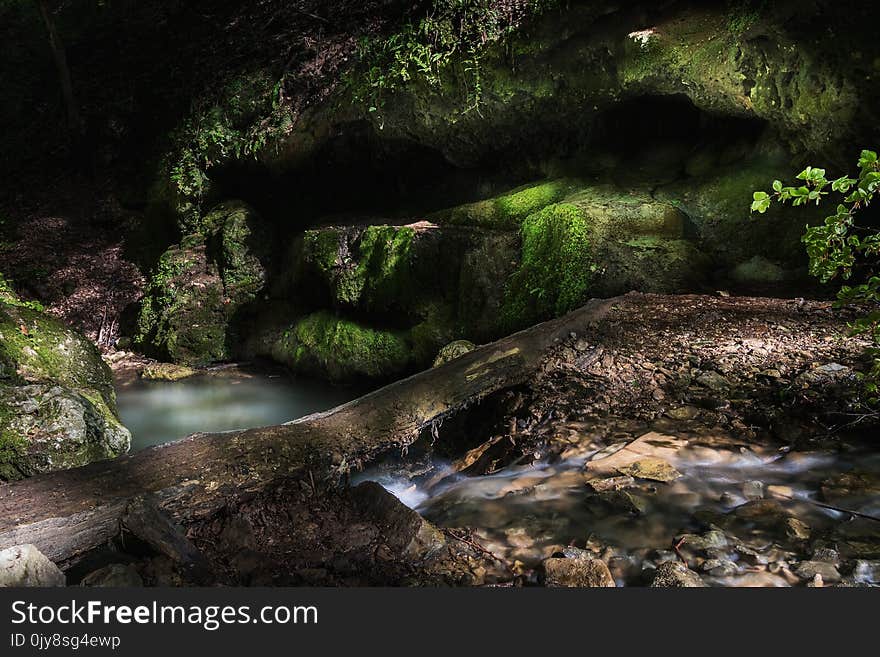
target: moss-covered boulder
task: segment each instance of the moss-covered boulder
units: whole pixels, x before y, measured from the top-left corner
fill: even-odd
[[[291,293],[298,296],[305,294],[318,303],[336,309],[356,310],[362,313],[376,315],[399,313],[410,316],[417,312],[415,307],[421,299],[435,289],[435,276],[426,281],[416,270],[439,255],[435,237],[429,230],[418,230],[415,226],[370,225],[360,226],[326,227],[308,230],[294,244],[291,259],[293,263],[293,279],[290,283]]]
[[[713,6],[627,9],[617,3],[572,3],[534,18],[525,28],[479,51],[478,87],[453,53],[451,65],[431,68],[431,75],[421,75],[413,64],[411,81],[397,85],[393,92],[381,93],[382,82],[370,77],[367,61],[359,84],[381,94],[381,107],[369,115],[387,138],[401,137],[435,148],[452,161],[464,165],[480,164],[490,153],[537,154],[554,150],[555,141],[601,129],[601,113],[625,101],[642,97],[684,96],[707,114],[764,120],[778,139],[794,152],[839,152],[859,127],[873,121],[870,99],[878,94],[869,81],[875,76],[872,58],[863,55],[877,49],[864,30],[848,29],[860,39],[849,47],[860,56],[841,57],[837,43],[821,31],[828,22],[807,20],[789,4],[717,3]],[[832,10],[825,20],[841,20]],[[407,65],[405,48],[398,64]]]
[[[116,404],[111,372],[95,345],[83,335],[44,313],[17,302],[13,304],[0,301],[0,383],[18,385],[26,383],[53,382],[70,389],[92,391],[100,396],[106,406],[115,412]]]
[[[34,304],[21,301],[7,284],[0,291],[0,480],[11,480],[39,473],[80,466],[96,460],[114,457],[127,451],[130,445],[130,433],[119,422],[111,372],[97,348],[83,335],[38,310]]]
[[[559,202],[576,188],[574,181],[562,179],[533,184],[525,185],[493,198],[467,204],[434,213],[431,218],[439,223],[446,225],[461,225],[510,230],[516,230],[526,217],[552,204]]]
[[[231,202],[219,205],[205,217],[206,234],[199,233],[190,235],[164,252],[153,271],[139,314],[136,343],[147,352],[183,364],[198,365],[227,360],[235,354],[242,339],[238,330],[266,284],[266,262],[271,258],[271,245],[255,212],[243,203]]]
[[[36,384],[20,386],[0,386],[0,480],[8,481],[42,473],[82,466],[92,462],[121,455],[129,449],[131,436],[100,395],[50,384]]]
[[[413,364],[413,347],[405,332],[369,327],[334,315],[328,312],[319,312],[307,316],[278,331],[270,332],[264,340],[264,353],[296,372],[340,382],[363,380],[388,380],[405,372]]]

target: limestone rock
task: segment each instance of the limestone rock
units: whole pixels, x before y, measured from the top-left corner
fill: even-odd
[[[0,551],[0,587],[53,587],[66,585],[66,577],[60,569],[33,545],[21,545],[8,548]]]
[[[552,587],[615,587],[615,582],[607,565],[602,560],[584,557],[570,558],[557,558],[551,557],[543,561],[541,565],[540,577],[545,586]]]
[[[658,458],[648,457],[617,469],[622,474],[637,478],[668,483],[683,475],[679,472],[666,461]]]
[[[130,446],[131,435],[97,393],[77,392],[57,385],[35,384],[23,386],[0,387],[0,425],[4,450],[0,450],[0,480],[12,480],[41,473],[77,467],[96,461],[115,457],[127,452]]]
[[[145,367],[141,374],[142,378],[148,380],[169,381],[173,382],[194,376],[198,372],[190,367],[168,363],[156,362]]]
[[[654,588],[686,588],[705,587],[706,585],[697,573],[691,570],[681,563],[676,561],[668,561],[659,565],[656,570],[653,580],[650,586]]]

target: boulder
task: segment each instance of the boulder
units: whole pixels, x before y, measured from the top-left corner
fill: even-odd
[[[433,367],[438,367],[450,361],[460,357],[476,348],[475,344],[466,340],[456,340],[443,347],[438,353],[433,363]]]
[[[682,588],[705,587],[705,584],[698,574],[690,569],[682,563],[675,561],[668,561],[659,565],[656,570],[654,577],[650,586],[654,588]]]
[[[165,381],[173,382],[194,376],[198,372],[190,367],[168,363],[157,362],[146,366],[141,373],[141,377],[146,380]]]
[[[235,201],[219,204],[204,217],[204,232],[185,236],[179,244],[171,246],[160,257],[153,271],[141,305],[135,341],[144,351],[186,365],[201,365],[232,358],[242,341],[239,328],[250,305],[258,300],[266,281],[266,265],[272,250],[257,214],[245,204]]]
[[[0,481],[17,479],[33,474],[84,465],[92,461],[117,456],[129,450],[130,434],[119,422],[111,371],[94,344],[83,335],[21,300],[7,288],[0,298]]]
[[[83,578],[79,585],[86,587],[126,587],[131,588],[144,586],[143,580],[135,567],[130,564],[111,564],[90,573]]]
[[[120,423],[98,393],[78,392],[53,384],[35,384],[23,386],[0,387],[0,479],[11,480],[42,473],[82,466],[95,461],[116,457],[128,451],[131,440],[130,432]]]
[[[615,582],[606,563],[598,559],[580,556],[575,558],[564,558],[552,557],[544,560],[541,564],[539,575],[540,580],[546,587],[568,587],[572,588],[595,587],[616,587]]]
[[[66,577],[60,569],[33,545],[28,544],[8,548],[0,551],[0,587],[54,587],[66,585]]]

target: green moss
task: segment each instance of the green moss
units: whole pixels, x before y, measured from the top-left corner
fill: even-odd
[[[56,320],[29,307],[0,303],[0,378],[15,383],[50,381],[78,390],[87,389],[99,391],[107,404],[115,410],[115,395],[110,371],[94,344],[85,337]]]
[[[589,236],[590,228],[584,214],[576,205],[561,203],[546,208],[526,218],[521,228],[522,244],[522,255],[519,267],[509,280],[502,307],[502,321],[508,328],[515,329],[557,315],[563,314],[585,302],[595,267],[592,260]]]
[[[232,201],[219,205],[206,215],[204,228],[207,234],[197,233],[185,236],[179,245],[172,246],[160,256],[141,304],[135,341],[141,348],[157,357],[191,365],[200,365],[229,359],[239,341],[236,332],[243,319],[243,311],[258,299],[266,283],[266,269],[263,263],[272,249],[253,210],[244,203]]]
[[[4,404],[0,402],[0,481],[11,481],[21,478],[23,474],[18,466],[21,459],[27,452],[28,442],[26,438],[15,431],[9,426],[12,419],[13,412]]]
[[[574,187],[571,181],[563,180],[554,180],[534,185],[527,185],[495,198],[464,205],[437,213],[433,217],[438,223],[445,224],[478,226],[490,228],[509,229],[517,228],[527,216],[563,199]]]
[[[298,372],[323,376],[336,381],[348,381],[360,379],[387,379],[403,372],[411,362],[411,351],[403,333],[373,329],[323,311],[308,316],[298,321],[280,336],[272,347],[273,357]]]
[[[45,308],[38,301],[22,301],[17,294],[8,280],[0,272],[0,303],[30,308],[34,310],[42,312]]]
[[[417,232],[409,226],[373,225],[363,229],[330,227],[305,231],[298,260],[299,278],[294,284],[301,287],[311,277],[316,277],[321,285],[329,292],[329,303],[338,308],[349,308],[371,313],[382,313],[412,305],[417,292],[412,269],[413,243]]]

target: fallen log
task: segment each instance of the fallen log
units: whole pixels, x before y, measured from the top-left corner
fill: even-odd
[[[262,492],[288,477],[337,483],[345,473],[379,454],[411,444],[428,427],[495,392],[530,381],[548,349],[572,332],[582,333],[605,316],[616,300],[594,300],[579,310],[486,345],[440,367],[424,371],[324,413],[315,414],[284,425],[216,434],[199,434],[121,458],[0,485],[0,548],[31,543],[65,570],[89,552],[115,539],[131,500],[147,494],[172,522],[185,526],[206,519],[230,503]]]

